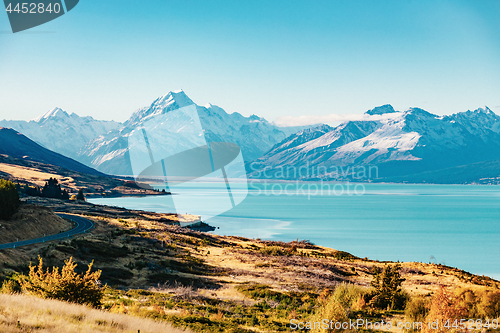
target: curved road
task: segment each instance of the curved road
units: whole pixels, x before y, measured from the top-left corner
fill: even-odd
[[[89,220],[78,216],[69,215],[67,214],[57,213],[58,216],[72,221],[76,223],[76,227],[68,231],[40,238],[22,241],[11,243],[4,244],[0,244],[0,249],[6,249],[13,248],[45,242],[55,240],[67,238],[74,235],[83,233],[87,231],[93,227],[93,223]]]

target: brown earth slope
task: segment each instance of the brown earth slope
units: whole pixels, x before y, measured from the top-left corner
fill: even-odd
[[[11,220],[5,221],[0,219],[0,244],[32,239],[43,237],[45,235],[50,235],[69,230],[73,227],[72,223],[59,217],[53,213],[53,211],[44,207],[32,205],[21,205],[19,211],[15,214]]]

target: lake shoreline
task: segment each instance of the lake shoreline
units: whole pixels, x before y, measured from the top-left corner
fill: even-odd
[[[362,195],[335,195],[327,192],[309,197],[299,194],[295,185],[289,185],[292,195],[273,195],[272,191],[264,192],[264,184],[254,183],[254,187],[260,186],[260,194],[250,188],[247,198],[237,207],[228,212],[204,221],[218,229],[213,233],[221,235],[232,235],[249,238],[288,241],[307,238],[317,244],[346,251],[363,256],[370,253],[370,258],[392,261],[434,262],[500,278],[500,272],[490,268],[500,267],[500,250],[495,244],[496,217],[500,211],[500,188],[492,186],[470,186],[420,184],[416,185],[395,185],[365,184],[366,192]],[[136,209],[152,210],[157,212],[176,211],[169,198],[142,197],[132,198],[99,199],[94,202]],[[210,184],[199,183],[193,185],[201,195],[218,196],[218,189]],[[245,184],[241,184],[235,191],[243,191]],[[486,257],[481,253],[490,253]]]

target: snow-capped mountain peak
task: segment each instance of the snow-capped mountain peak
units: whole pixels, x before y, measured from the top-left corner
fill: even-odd
[[[0,122],[0,126],[11,128],[25,135],[32,140],[45,147],[51,150],[71,158],[78,159],[78,152],[89,142],[94,140],[100,136],[105,134],[112,130],[118,129],[123,124],[112,121],[104,121],[96,120],[90,116],[80,117],[74,113],[69,114],[61,109],[56,107],[50,110],[37,118],[27,121],[4,120]]]
[[[48,111],[42,115],[32,120],[39,123],[51,118],[64,118],[69,117],[68,113],[67,113],[60,108],[56,107]]]
[[[180,108],[186,106],[194,104],[194,102],[185,94],[183,90],[175,90],[177,91],[172,91],[165,95],[158,98],[153,104],[161,105],[164,107],[175,104]]]
[[[202,106],[195,104],[182,90],[172,92],[156,99],[151,105],[137,110],[119,131],[111,132],[89,143],[79,156],[84,162],[106,173],[113,174],[130,175],[132,171],[129,155],[129,142],[130,134],[140,126],[150,126],[155,130],[164,134],[165,142],[169,141],[168,150],[172,151],[185,149],[183,145],[188,139],[192,142],[198,142],[200,133],[196,131],[185,132],[183,137],[172,129],[184,128],[186,119],[179,116],[175,110],[188,106],[190,110],[194,107],[207,142],[230,142],[235,143],[239,146],[246,162],[260,157],[274,145],[302,128],[293,129],[287,128],[281,128],[256,115],[245,117],[236,112],[229,114],[219,106],[212,104]]]
[[[195,104],[181,89],[176,91],[172,91],[167,94],[160,97],[155,100],[149,107],[145,107],[137,110],[125,124],[126,126],[132,125],[132,126],[151,117],[166,113],[183,107]]]

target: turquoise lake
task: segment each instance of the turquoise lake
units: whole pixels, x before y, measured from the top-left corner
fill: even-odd
[[[218,229],[213,232],[222,235],[234,235],[255,238],[286,241],[307,239],[316,244],[349,252],[359,257],[366,257],[377,260],[433,262],[459,268],[474,273],[500,279],[500,186],[446,185],[366,184],[359,184],[355,189],[355,184],[323,184],[323,192],[316,190],[321,187],[319,183],[253,183],[249,185],[248,195],[238,206],[205,221]],[[175,212],[172,196],[145,197],[99,198],[88,200],[93,203],[160,212]],[[194,183],[191,189],[196,202],[207,198],[224,200],[225,193],[212,183]],[[199,207],[197,211],[188,211],[197,215],[214,214],[210,210],[215,207]],[[232,187],[234,193],[244,193],[246,185],[240,184]]]

